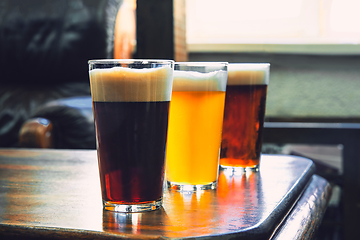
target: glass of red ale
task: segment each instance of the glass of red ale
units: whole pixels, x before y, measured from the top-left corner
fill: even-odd
[[[122,212],[136,212],[154,210],[160,208],[162,203],[165,163],[165,156],[167,136],[169,107],[172,89],[174,61],[168,60],[90,60],[89,65],[89,72],[95,122],[97,142],[97,152],[103,205],[106,210]]]
[[[260,162],[260,156],[262,144],[262,135],[266,103],[267,89],[269,82],[270,68],[270,64],[266,63],[232,63],[228,65],[228,77],[226,93],[221,147],[220,164],[222,168],[242,168],[245,170],[258,170]]]

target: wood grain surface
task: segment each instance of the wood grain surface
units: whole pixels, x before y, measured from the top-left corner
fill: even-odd
[[[137,238],[157,239],[170,238],[201,237],[252,239],[269,239],[295,204],[312,178],[315,168],[311,160],[298,157],[274,155],[263,155],[259,172],[230,172],[220,169],[217,189],[195,192],[181,192],[165,189],[162,209],[150,212],[125,214],[103,210],[100,189],[96,150],[60,150],[0,149],[0,236],[19,238],[25,237],[51,239],[82,238],[86,239]]]

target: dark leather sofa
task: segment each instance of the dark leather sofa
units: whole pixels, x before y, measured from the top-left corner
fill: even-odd
[[[95,148],[95,138],[92,114],[92,110],[88,111],[91,104],[87,61],[91,59],[108,58],[113,58],[113,48],[115,21],[122,0],[0,0],[0,147],[33,147],[29,141],[29,133],[24,130],[25,134],[22,138],[23,145],[19,142],[20,129],[27,123],[35,122],[42,123],[44,132],[50,130],[52,142],[48,147],[61,148]],[[35,132],[41,133],[41,129],[35,127]]]

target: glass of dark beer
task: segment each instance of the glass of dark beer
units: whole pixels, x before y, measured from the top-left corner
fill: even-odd
[[[161,207],[163,191],[165,163],[165,156],[167,136],[169,107],[172,90],[174,61],[170,60],[112,60],[89,60],[89,72],[96,131],[98,161],[103,204],[106,210],[121,212],[136,212],[154,210]]]
[[[220,162],[221,167],[226,168],[242,168],[245,170],[257,170],[259,169],[263,127],[265,113],[267,90],[269,82],[270,64],[266,63],[232,63],[228,65],[228,77],[225,101],[224,118],[223,123]]]

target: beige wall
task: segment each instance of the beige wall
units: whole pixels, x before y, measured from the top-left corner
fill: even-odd
[[[298,119],[328,121],[341,121],[360,122],[360,56],[310,55],[268,54],[228,53],[189,53],[189,61],[217,61],[240,62],[267,62],[271,63],[270,77],[266,110],[266,117],[269,119]]]

